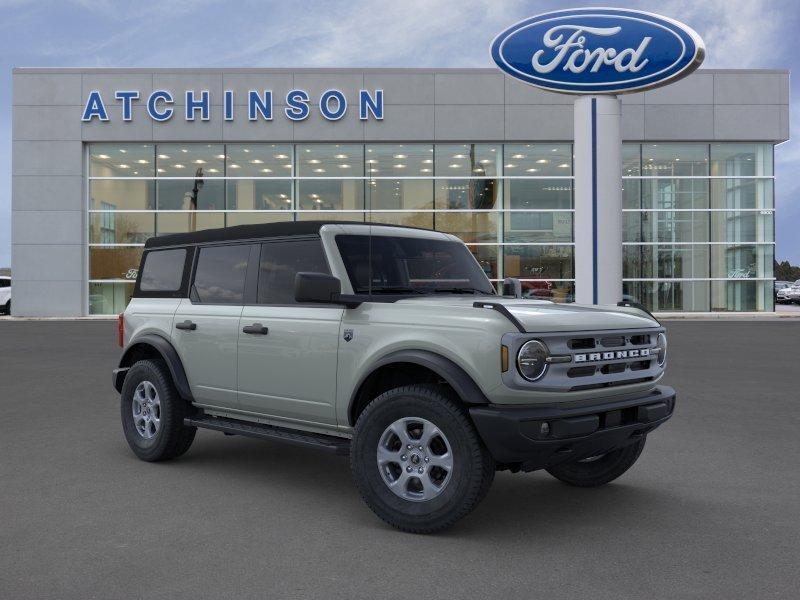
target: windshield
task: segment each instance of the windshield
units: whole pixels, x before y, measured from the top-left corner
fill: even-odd
[[[459,242],[410,237],[368,236],[359,235],[338,235],[336,241],[355,294],[425,294],[440,293],[495,294],[493,286],[468,249]]]

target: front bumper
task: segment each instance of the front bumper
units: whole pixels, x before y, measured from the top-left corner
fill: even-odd
[[[672,387],[658,386],[644,396],[604,402],[590,406],[572,407],[520,407],[489,405],[471,407],[469,411],[477,430],[496,462],[527,471],[553,466],[560,463],[590,457],[622,447],[639,439],[670,418],[674,410],[676,394]]]

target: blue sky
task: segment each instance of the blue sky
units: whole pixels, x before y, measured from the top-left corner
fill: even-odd
[[[795,48],[800,20],[800,4],[795,0],[670,0],[629,2],[476,0],[330,1],[299,2],[171,0],[127,2],[104,0],[41,1],[0,0],[0,249],[0,266],[10,266],[11,124],[11,68],[19,67],[492,67],[487,45],[498,32],[519,19],[549,10],[594,4],[646,9],[684,21],[700,33],[707,45],[706,68],[800,68],[800,55]],[[800,82],[792,78],[791,140],[776,149],[776,258],[800,264],[800,151],[799,116]]]

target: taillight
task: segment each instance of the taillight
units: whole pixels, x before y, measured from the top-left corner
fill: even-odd
[[[124,313],[118,314],[118,344],[120,347],[124,347],[124,331],[125,327],[124,322]]]

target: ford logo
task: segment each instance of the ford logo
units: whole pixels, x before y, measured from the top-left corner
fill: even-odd
[[[634,10],[606,8],[583,8],[550,12],[532,17],[514,25],[497,36],[491,46],[492,57],[500,68],[513,77],[547,90],[577,94],[613,94],[639,91],[664,85],[687,75],[696,69],[704,59],[705,49],[701,37],[688,26],[663,16]]]

